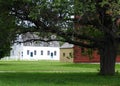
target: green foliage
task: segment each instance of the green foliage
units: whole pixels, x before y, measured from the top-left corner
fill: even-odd
[[[78,28],[79,33],[83,35],[95,37],[93,38],[102,38],[104,34],[104,33],[93,27],[94,26],[86,25],[88,26],[84,26],[81,28],[82,27]]]
[[[9,14],[10,12],[9,11],[10,7],[8,6],[11,6],[11,0],[7,0],[8,3],[6,3],[2,0],[0,2],[0,8],[2,8],[4,9],[1,9],[0,16],[0,58],[4,58],[2,57],[9,55],[10,49],[11,51],[11,46],[12,42],[15,38],[15,34],[14,34],[16,29],[15,28],[15,21],[13,16],[12,18]],[[4,6],[6,7],[3,7]]]
[[[95,10],[95,1],[91,0],[83,0],[85,1],[81,0],[75,0],[75,14],[80,15],[81,16],[85,14],[83,13],[89,12],[93,12],[94,14]]]
[[[82,49],[81,52],[82,50],[81,54],[84,56],[88,56],[90,60],[94,58],[93,54],[94,52],[94,50],[90,48],[89,49],[81,48]]]

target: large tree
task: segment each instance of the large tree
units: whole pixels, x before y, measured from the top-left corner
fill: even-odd
[[[105,75],[109,74],[107,75],[115,74],[115,63],[120,39],[119,41],[120,36],[119,31],[120,33],[119,23],[120,25],[120,15],[119,17],[120,12],[119,8],[120,2],[119,0],[91,0],[87,1],[87,0],[82,1],[76,0],[76,10],[75,12],[77,16],[76,15],[76,20],[79,20],[76,23],[79,25],[83,25],[80,27],[82,27],[84,31],[82,31],[83,33],[82,37],[86,37],[83,39],[86,39],[90,42],[86,42],[90,44],[87,44],[94,47],[99,51],[100,57],[100,74]],[[83,16],[81,16],[77,14],[81,14]]]
[[[93,49],[94,50],[98,50],[100,55],[100,74],[104,75],[108,75],[115,74],[115,62],[117,54],[117,50],[119,43],[119,31],[120,33],[119,26],[119,21],[120,23],[119,17],[120,9],[119,11],[120,1],[118,0],[5,0],[0,0],[0,4],[1,8],[6,6],[8,11],[9,9],[8,15],[12,16],[13,17],[15,22],[18,26],[17,33],[36,32],[37,32],[37,34],[41,36],[48,37],[48,39],[50,35],[54,34],[58,37],[55,39],[50,39],[46,40],[42,39],[33,39],[33,41],[53,41],[55,40],[67,42],[80,46]]]

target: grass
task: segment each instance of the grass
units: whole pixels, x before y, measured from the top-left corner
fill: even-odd
[[[120,86],[120,74],[118,74],[114,76],[99,76],[98,74],[99,64],[82,64],[66,63],[62,63],[54,61],[35,61],[37,62],[31,61],[0,61],[0,72],[1,70],[0,77],[0,86]],[[120,66],[118,63],[115,69],[119,71],[120,70]]]
[[[9,71],[24,72],[28,72],[26,71],[31,72],[29,71],[38,72],[58,72],[56,71],[61,72],[85,72],[89,70],[89,72],[97,72],[98,68],[99,70],[99,66],[98,64],[94,65],[96,64],[82,64],[68,63],[64,63],[56,61],[0,61],[0,71],[7,71],[5,72]]]
[[[99,76],[93,73],[21,73],[17,72],[19,73],[0,73],[0,79],[1,77],[0,84],[3,86],[120,86],[120,77],[118,76]]]

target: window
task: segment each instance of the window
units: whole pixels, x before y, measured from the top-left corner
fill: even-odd
[[[38,54],[37,53],[35,49],[34,51],[34,55]]]
[[[54,53],[55,57],[57,53],[55,50]]]
[[[81,50],[81,54],[85,56],[86,54],[85,48],[82,47]]]
[[[82,46],[81,51],[82,54],[83,52],[84,54],[85,50]]]
[[[32,53],[31,51],[30,56],[33,57],[33,52]]]
[[[53,53],[51,53],[51,58],[53,58]]]
[[[65,53],[63,53],[63,57],[65,57]]]
[[[14,50],[12,50],[12,55],[14,55]]]
[[[69,55],[72,59],[72,52],[70,52]]]
[[[27,50],[27,55],[29,55],[29,50]]]
[[[23,57],[23,52],[21,52],[21,56]]]
[[[43,55],[43,50],[41,50],[41,55]]]
[[[47,55],[50,55],[50,51],[47,51]]]

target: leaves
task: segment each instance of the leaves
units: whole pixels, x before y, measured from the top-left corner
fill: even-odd
[[[71,43],[76,44],[80,46],[93,47],[95,43],[99,43],[104,40],[106,32],[107,33],[111,35],[116,35],[118,30],[113,29],[114,22],[116,19],[116,15],[119,15],[120,11],[119,9],[120,7],[120,0],[116,1],[107,0],[103,0],[100,2],[95,1],[97,0],[9,0],[3,1],[5,0],[0,0],[0,8],[4,8],[2,9],[1,10],[1,15],[0,15],[2,19],[0,21],[3,33],[8,33],[7,37],[11,38],[8,40],[14,39],[14,36],[9,34],[13,33],[17,34],[17,32],[22,33],[31,31],[40,33],[39,34],[39,36],[46,36],[49,38],[50,35],[54,34],[58,36],[58,38],[60,38]],[[83,42],[85,41],[89,42],[86,44]],[[13,28],[17,28],[15,26],[20,29],[15,29]],[[99,47],[97,44],[96,48]],[[30,24],[26,23],[25,22],[30,22],[28,23]],[[74,39],[78,39],[77,41]]]
[[[10,11],[9,11],[11,7],[12,2],[11,1],[13,0],[7,0],[8,3],[4,2],[6,1],[0,0],[0,8],[2,8],[0,14],[0,41],[1,39],[0,44],[0,58],[5,57],[3,56],[9,55],[10,49],[11,51],[11,46],[12,42],[15,38],[15,33],[14,35],[15,31],[15,26],[16,28],[15,22],[15,18],[14,17],[9,15]]]

